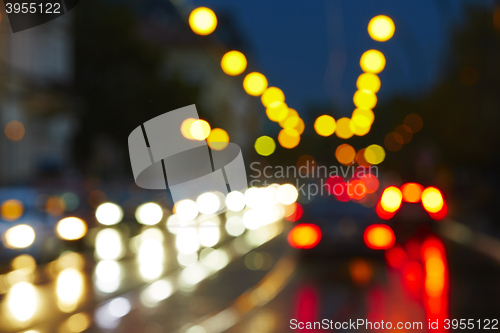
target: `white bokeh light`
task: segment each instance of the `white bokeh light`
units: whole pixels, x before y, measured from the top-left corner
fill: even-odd
[[[176,203],[175,207],[175,211],[177,216],[181,220],[187,221],[195,219],[198,215],[198,207],[197,205],[194,201],[187,199],[180,201]]]
[[[118,223],[122,220],[123,216],[123,212],[120,206],[110,202],[100,204],[96,210],[95,215],[98,222],[104,225],[114,225]]]
[[[227,196],[225,201],[226,203],[227,208],[231,211],[237,212],[242,210],[245,206],[245,198],[244,194],[238,191],[231,191]]]
[[[285,205],[289,205],[297,201],[298,196],[298,192],[295,186],[294,186],[290,184],[283,184],[285,185],[281,185],[277,191],[277,197],[280,203],[284,204]]]
[[[221,203],[217,195],[213,193],[207,192],[202,194],[197,198],[196,202],[199,212],[203,214],[212,214],[218,211],[221,205]]]
[[[135,212],[135,216],[138,222],[145,225],[154,225],[161,221],[163,217],[163,210],[158,204],[154,203],[146,203],[139,206]]]

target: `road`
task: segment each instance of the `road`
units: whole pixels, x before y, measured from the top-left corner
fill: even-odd
[[[488,257],[472,246],[478,243],[457,243],[449,229],[443,233],[446,256],[445,269],[449,278],[445,284],[442,298],[451,300],[440,304],[436,313],[433,309],[425,289],[412,289],[407,268],[388,267],[382,256],[354,257],[347,255],[341,257],[305,256],[289,247],[286,240],[287,222],[278,221],[236,237],[221,236],[213,250],[204,251],[195,263],[179,265],[179,258],[171,245],[175,237],[165,232],[166,257],[158,259],[152,255],[157,233],[149,231],[143,239],[133,238],[129,242],[137,242],[138,254],[125,256],[119,260],[100,260],[90,253],[82,255],[73,253],[37,270],[33,281],[34,291],[27,287],[18,291],[17,300],[7,293],[2,300],[1,332],[59,333],[70,332],[145,332],[149,333],[170,332],[204,333],[227,332],[317,332],[321,329],[299,329],[299,323],[317,322],[324,319],[330,324],[362,319],[373,322],[412,323],[427,325],[428,319],[500,319],[500,286],[496,278],[500,273],[500,266],[493,255]],[[428,332],[424,327],[404,330],[406,332]],[[444,328],[432,332],[447,332]],[[113,269],[119,266],[119,275]],[[158,262],[163,266],[158,270]]]

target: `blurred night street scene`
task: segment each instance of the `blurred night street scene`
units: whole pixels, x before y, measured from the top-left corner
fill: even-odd
[[[315,1],[147,0],[65,0],[24,2],[5,0],[0,8],[0,211],[0,333],[68,333],[91,332],[147,333],[402,332],[480,332],[500,329],[500,2],[492,0],[319,0]]]

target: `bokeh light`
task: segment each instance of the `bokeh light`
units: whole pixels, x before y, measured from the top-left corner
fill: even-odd
[[[271,121],[278,122],[285,120],[287,117],[289,110],[286,104],[280,101],[273,101],[266,109],[266,114]]]
[[[112,228],[106,228],[99,231],[96,236],[95,243],[95,252],[98,258],[106,260],[116,260],[121,258],[124,254],[124,248],[121,234],[116,230]]]
[[[123,216],[123,212],[120,206],[110,202],[100,204],[96,210],[95,216],[98,222],[104,225],[114,225],[118,223],[122,220]]]
[[[16,199],[11,199],[7,200],[2,203],[0,208],[1,214],[2,219],[9,221],[13,221],[16,220],[21,217],[24,211],[24,206],[22,202]]]
[[[294,128],[298,126],[300,119],[299,117],[294,115],[294,116],[289,117],[289,116],[286,117],[284,121],[281,121],[279,122],[283,124],[282,127],[285,128]]]
[[[366,117],[362,116],[357,116],[353,119],[352,117],[349,124],[351,132],[355,135],[359,136],[363,136],[369,133],[369,132],[371,128],[371,124],[365,125],[368,123],[368,119]]]
[[[293,117],[299,117],[299,115],[297,111],[295,109],[289,108],[287,118],[286,118],[278,123],[281,127],[285,127],[284,125],[288,118]]]
[[[371,73],[362,73],[358,78],[356,84],[358,90],[368,90],[374,93],[378,92],[381,86],[381,82],[379,77],[375,74]]]
[[[354,148],[350,145],[348,144],[342,144],[337,147],[337,148],[335,152],[335,157],[337,158],[338,162],[345,165],[352,165],[356,156],[356,152]]]
[[[197,198],[196,203],[198,207],[198,211],[203,214],[212,214],[216,212],[220,209],[221,203],[217,195],[213,193],[208,192],[202,194]]]
[[[275,150],[276,149],[276,145],[275,140],[268,136],[260,136],[256,141],[254,145],[256,152],[260,155],[264,156],[268,156],[272,154]]]
[[[360,65],[363,71],[376,74],[380,73],[384,69],[386,62],[384,55],[380,51],[371,49],[363,53],[360,60]]]
[[[376,96],[372,91],[368,90],[357,90],[354,95],[353,100],[354,103],[357,108],[364,109],[372,109],[376,106],[377,102],[377,98]]]
[[[25,133],[25,129],[24,125],[20,122],[16,120],[15,120],[8,122],[5,127],[5,134],[8,139],[14,141],[18,141],[22,139],[24,137]]]
[[[194,140],[194,138],[192,134],[191,133],[191,128],[194,123],[197,120],[193,118],[186,118],[182,123],[180,129],[181,132],[184,137],[191,140]]]
[[[211,9],[204,7],[200,7],[195,9],[190,13],[189,20],[189,24],[191,28],[196,34],[203,35],[208,35],[213,32],[216,28],[217,24],[217,18],[215,14]]]
[[[63,214],[66,208],[66,205],[64,200],[60,197],[56,195],[49,197],[46,202],[45,206],[47,213],[48,213],[53,216],[59,216]]]
[[[329,136],[333,134],[335,132],[336,128],[336,123],[334,118],[328,115],[322,115],[317,118],[314,124],[314,127],[317,134],[323,136]]]
[[[6,296],[6,303],[10,311],[15,319],[19,321],[23,322],[27,321],[33,317],[39,305],[39,295],[37,291],[34,286],[30,283],[26,282],[18,282],[11,287]]]
[[[298,221],[302,216],[303,214],[303,210],[302,205],[296,202],[288,206],[287,204],[285,207],[285,218],[287,221],[294,222]]]
[[[194,201],[187,199],[179,201],[175,205],[175,212],[179,219],[187,221],[192,220],[197,217],[199,212],[197,204]]]
[[[350,123],[351,121],[352,120],[346,117],[344,117],[337,120],[337,127],[335,133],[338,137],[343,139],[347,139],[351,138],[354,134],[351,129]]]
[[[356,120],[356,118],[361,117],[363,117],[367,119],[370,125],[374,122],[375,116],[372,110],[368,109],[367,110],[363,109],[356,108],[353,112],[351,117],[355,122],[362,121],[359,125],[361,127],[365,127],[365,123],[363,121],[365,120]]]
[[[207,139],[207,142],[210,148],[216,150],[220,150],[218,151],[225,149],[228,145],[229,141],[229,137],[228,133],[224,130],[219,128],[215,128],[211,130],[209,135]]]
[[[381,146],[374,144],[369,146],[365,149],[364,156],[365,160],[369,163],[373,165],[375,165],[381,163],[385,158],[385,152],[384,150]]]
[[[379,15],[374,17],[369,21],[368,28],[368,32],[371,38],[376,41],[383,42],[389,40],[394,34],[395,30],[395,26],[393,20],[387,16],[383,15]]]
[[[7,247],[12,248],[19,249],[29,247],[34,241],[36,236],[34,230],[31,226],[24,224],[20,224],[22,225],[17,225],[10,228],[5,232],[4,237],[4,242]]]
[[[364,239],[365,243],[369,248],[378,250],[383,249],[388,249],[394,245],[395,241],[395,236],[393,230],[389,226],[382,224],[374,224],[366,228],[364,234]]]
[[[229,75],[234,76],[238,75],[244,72],[247,66],[247,62],[246,58],[243,53],[234,50],[228,52],[223,55],[221,62],[221,67],[224,72]]]
[[[82,220],[76,217],[68,217],[59,221],[56,227],[56,231],[58,235],[61,239],[68,240],[76,240],[80,239],[86,235],[87,231],[87,227],[86,223]]]
[[[247,93],[248,94],[254,96],[260,96],[266,89],[268,85],[268,82],[266,78],[263,74],[257,72],[253,72],[248,74],[247,74],[244,79],[243,84],[244,89]]]
[[[226,197],[225,203],[227,208],[231,211],[237,212],[242,210],[245,206],[245,199],[244,194],[238,191],[233,191],[229,193],[228,193]]]
[[[285,128],[280,131],[280,132],[278,136],[278,140],[281,146],[288,149],[291,149],[295,147],[299,144],[300,140],[300,136],[296,130],[294,129],[289,128]]]
[[[406,183],[401,186],[402,196],[403,194],[403,200],[406,202],[413,203],[417,203],[421,201],[421,197],[423,189],[423,186],[419,184],[415,183]]]
[[[288,235],[288,241],[291,246],[295,248],[304,249],[310,249],[315,247],[320,242],[322,235],[320,228],[316,225],[312,224],[299,224],[290,231]]]
[[[372,279],[373,275],[373,269],[371,265],[364,259],[358,258],[353,260],[349,264],[349,271],[351,278],[353,282],[359,285],[366,285]]]
[[[380,200],[381,205],[384,210],[391,213],[396,211],[401,207],[403,196],[399,188],[398,188],[394,186],[390,186],[385,189]]]
[[[390,132],[385,136],[384,141],[384,145],[386,149],[392,152],[396,152],[400,150],[402,148],[403,144],[403,139],[400,134],[394,132]]]
[[[68,331],[72,333],[77,333],[82,332],[86,330],[90,327],[91,323],[91,319],[89,315],[85,313],[81,312],[82,313],[78,313],[71,316],[63,323],[62,327],[66,327]]]
[[[402,140],[403,145],[404,144],[408,144],[411,141],[413,137],[413,133],[412,129],[408,126],[404,125],[399,125],[395,128],[394,132],[395,134],[399,134]]]
[[[163,217],[163,209],[156,203],[151,202],[147,203],[141,205],[136,209],[135,216],[138,222],[145,225],[154,225],[161,221]]]
[[[277,193],[277,198],[279,202],[285,205],[290,205],[294,203],[297,200],[298,196],[298,192],[295,186],[291,184],[283,184],[278,188]]]
[[[191,125],[190,130],[191,136],[196,140],[200,140],[198,141],[204,140],[208,137],[211,131],[211,128],[208,122],[204,120],[195,120]]]
[[[422,204],[425,210],[431,213],[436,213],[440,211],[443,207],[444,205],[444,201],[441,193],[437,188],[433,187],[426,187],[428,188],[424,189],[421,196]]]
[[[270,106],[272,103],[277,101],[280,102],[284,102],[285,98],[284,94],[281,89],[280,89],[276,87],[268,87],[264,92],[261,97],[262,104],[266,107]]]
[[[419,115],[415,114],[411,114],[407,116],[406,116],[404,120],[404,125],[408,126],[412,131],[413,133],[417,133],[418,132],[422,129],[423,125],[423,121],[421,117]]]

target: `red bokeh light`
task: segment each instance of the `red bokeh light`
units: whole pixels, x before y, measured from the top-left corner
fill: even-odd
[[[301,205],[298,203],[293,203],[293,212],[289,215],[285,217],[286,220],[291,222],[295,222],[299,220],[302,216],[303,214],[303,210],[302,205]]]

